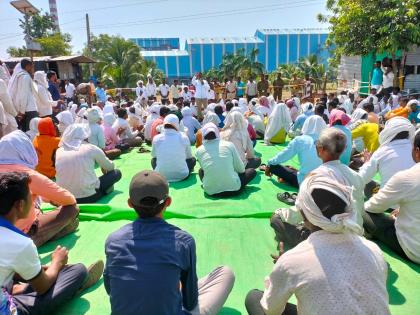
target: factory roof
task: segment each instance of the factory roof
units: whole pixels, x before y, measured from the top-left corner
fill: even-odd
[[[253,36],[249,36],[245,37],[220,37],[198,38],[189,38],[186,40],[187,44],[207,44],[226,43],[244,44],[247,43],[260,43],[264,42],[260,39]]]

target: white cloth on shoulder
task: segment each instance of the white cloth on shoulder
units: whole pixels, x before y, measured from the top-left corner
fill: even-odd
[[[306,119],[304,123],[301,131],[303,135],[319,135],[323,130],[327,128],[327,126],[325,122],[321,116],[316,115],[312,115]]]
[[[379,142],[381,146],[383,146],[391,142],[396,135],[401,132],[405,131],[409,133],[409,139],[413,141],[415,133],[415,128],[411,122],[407,119],[403,117],[394,117],[386,122],[383,130],[379,135]]]
[[[291,120],[290,112],[287,107],[284,103],[278,103],[274,108],[272,112],[268,118],[268,121],[265,132],[264,139],[268,143],[281,129],[285,129],[286,133],[288,132],[290,127],[292,123],[292,118]]]
[[[90,133],[89,125],[87,124],[80,124],[76,123],[78,124],[73,124],[68,127],[63,134],[61,140],[58,147],[62,147],[67,150],[71,150],[78,151],[82,143],[89,137]]]
[[[3,165],[16,164],[25,166],[29,168],[34,169],[38,163],[38,157],[34,147],[31,141],[25,133],[19,130],[16,130],[3,137],[0,141],[0,164]]]

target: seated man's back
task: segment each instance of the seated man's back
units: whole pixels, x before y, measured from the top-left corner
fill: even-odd
[[[109,236],[106,242],[106,248],[107,264],[104,276],[105,286],[110,296],[113,314],[135,314],[172,315],[185,314],[182,306],[184,305],[191,309],[197,304],[197,278],[195,268],[196,260],[194,239],[187,233],[159,218],[151,218],[147,219],[139,219],[123,227]],[[191,292],[185,292],[186,287],[191,288]],[[183,289],[181,295],[180,284]]]
[[[274,309],[270,304],[285,303],[282,299],[295,294],[298,300],[299,314],[389,314],[388,305],[388,296],[385,285],[387,276],[387,266],[383,258],[381,251],[377,245],[359,236],[349,233],[335,234],[324,231],[318,231],[311,234],[309,238],[284,254],[274,268],[273,272],[270,276],[270,282],[283,283],[284,287],[279,287],[265,295],[261,303],[265,309],[269,304]]]

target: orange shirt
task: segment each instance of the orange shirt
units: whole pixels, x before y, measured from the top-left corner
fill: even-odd
[[[202,145],[203,139],[201,129],[199,129],[196,134],[196,142],[195,144],[196,148],[200,147]]]
[[[385,115],[386,120],[388,120],[392,118],[397,116],[401,116],[407,118],[408,118],[409,112],[409,110],[407,106],[403,107],[401,107],[393,110],[389,112]]]
[[[33,203],[28,215],[25,219],[21,219],[16,222],[16,227],[20,229],[24,232],[28,232],[36,218],[41,212],[40,210],[35,207],[38,201],[38,198],[41,197],[43,202],[52,202],[57,205],[61,206],[76,205],[76,200],[72,193],[61,187],[40,173],[25,166],[13,164],[14,165],[0,165],[0,173],[9,172],[23,172],[29,174],[31,181],[29,186],[32,196]]]
[[[152,141],[154,137],[160,133],[157,131],[157,127],[163,124],[163,119],[164,118],[160,117],[158,118],[152,123],[151,130],[151,139]]]
[[[58,148],[59,143],[61,139],[57,137],[53,137],[46,135],[37,135],[33,141],[33,144],[38,156],[38,164],[35,170],[49,178],[54,178],[56,173],[55,166],[55,153]]]

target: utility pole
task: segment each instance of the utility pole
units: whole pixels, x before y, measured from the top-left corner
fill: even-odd
[[[89,57],[91,57],[91,40],[90,29],[89,20],[89,16],[86,12],[86,22],[87,40],[87,46],[89,53]],[[89,75],[92,76],[93,74],[93,67],[92,63],[89,63]]]

